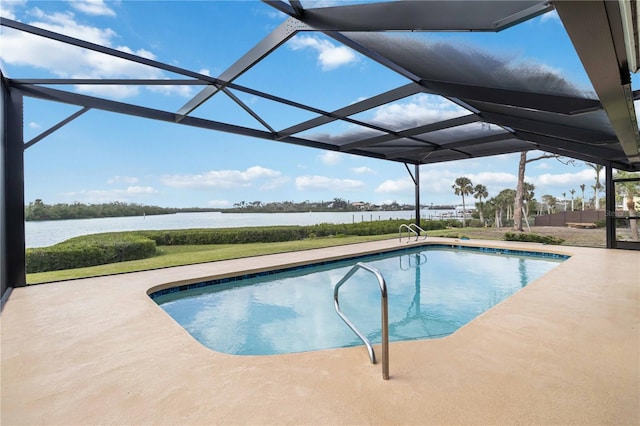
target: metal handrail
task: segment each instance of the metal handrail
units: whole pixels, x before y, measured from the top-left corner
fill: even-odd
[[[358,269],[363,269],[374,274],[378,281],[381,292],[381,311],[382,333],[382,375],[384,380],[389,380],[389,373],[388,324],[388,304],[386,283],[381,273],[375,268],[358,261],[349,271],[334,287],[334,304],[337,313],[352,330],[364,343],[368,351],[370,360],[372,364],[376,364],[376,359],[374,350],[369,340],[342,312],[339,305],[339,289],[350,277],[356,273]]]
[[[399,240],[401,243],[402,239],[402,232],[403,228],[406,228],[409,234],[409,232],[412,232],[414,234],[416,239],[414,240],[416,241],[418,240],[419,234],[413,229],[408,225],[404,224],[401,224],[399,227]],[[410,238],[408,235],[408,238],[407,243],[409,242]]]
[[[427,237],[427,232],[419,226],[418,225],[414,223],[411,223],[407,226],[410,228],[417,228],[418,231],[421,231],[417,234],[424,233],[424,237],[425,241]],[[416,240],[417,242],[417,237]]]

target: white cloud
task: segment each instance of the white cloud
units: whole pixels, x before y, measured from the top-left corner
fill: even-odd
[[[143,187],[141,186],[129,186],[125,192],[127,194],[154,194],[158,192],[157,190],[152,187],[148,186]]]
[[[199,174],[185,175],[166,175],[162,177],[162,182],[168,186],[182,188],[215,188],[226,189],[252,186],[257,181],[265,181],[262,186],[268,188],[270,184],[275,185],[282,182],[283,177],[279,171],[274,170],[258,166],[253,166],[244,171],[234,170],[229,170],[211,171]]]
[[[376,173],[375,170],[365,166],[361,166],[363,167],[355,167],[351,169],[354,173],[361,174],[374,174]]]
[[[227,207],[231,206],[231,202],[227,200],[211,200],[207,202],[207,204],[213,207],[219,207],[224,208],[222,207]]]
[[[386,180],[375,189],[375,193],[411,193],[409,192],[415,188],[414,184],[408,176],[407,178],[398,179],[394,180]]]
[[[461,170],[456,170],[452,164],[440,164],[436,165],[430,165],[421,169],[420,178],[420,184],[422,197],[427,200],[437,195],[443,195],[449,197],[453,200],[457,199],[453,191],[452,186],[457,178],[461,176],[466,176],[472,181],[473,185],[481,184],[487,187],[490,196],[496,195],[501,190],[505,188],[515,187],[517,179],[515,175],[504,172],[491,172],[467,173]],[[415,186],[412,179],[408,176],[404,178],[384,180],[374,191],[378,193],[394,194],[400,196],[412,196]]]
[[[130,184],[134,184],[139,182],[139,180],[137,177],[119,176],[115,176],[107,180],[107,183],[110,184],[123,183]]]
[[[301,176],[296,178],[296,185],[297,189],[302,191],[313,190],[323,190],[328,189],[350,191],[360,190],[365,188],[364,182],[358,180],[346,179],[331,178],[323,176]]]
[[[554,21],[555,22],[560,22],[560,19],[558,14],[556,10],[555,9],[553,10],[548,12],[544,14],[540,17],[540,21],[541,23]]]
[[[79,11],[89,15],[98,16],[110,16],[115,17],[116,13],[110,8],[105,4],[103,0],[73,0],[68,2],[73,8]]]
[[[27,1],[25,0],[15,0],[13,1],[0,1],[0,16],[10,19],[14,20],[16,19],[15,10],[17,8],[26,5]]]
[[[321,154],[318,157],[322,163],[333,166],[338,164],[342,161],[345,156],[345,155],[338,152],[332,151],[326,151]]]
[[[164,77],[162,71],[136,63],[100,53],[80,48],[11,29],[3,29],[2,60],[9,64],[21,66],[30,66],[46,70],[60,78],[128,78],[155,79]],[[127,46],[114,46],[113,42],[119,35],[110,28],[102,28],[80,24],[72,12],[60,12],[48,14],[35,7],[31,12],[35,19],[28,24],[41,28],[79,39],[115,49],[149,59],[155,59],[155,54],[144,49],[135,50]],[[135,96],[140,93],[140,88],[135,86],[76,86],[76,89],[82,92],[119,99]],[[185,86],[161,86],[153,87],[153,91],[163,93],[173,93],[184,96],[191,96],[192,89]]]
[[[281,177],[276,177],[266,182],[262,185],[260,187],[261,190],[271,190],[276,189],[280,187],[291,180],[289,177],[285,176],[279,176]]]
[[[401,102],[397,102],[376,108],[374,116],[373,123],[384,126],[388,126],[395,129],[399,128],[405,128],[411,126],[418,126],[470,114],[470,111],[463,108],[438,96],[426,94],[420,94],[410,97],[407,101]]]
[[[74,201],[80,201],[94,203],[99,203],[117,201],[129,201],[140,195],[146,195],[157,194],[158,192],[155,188],[148,186],[131,186],[125,189],[101,190],[84,190],[73,192],[69,192],[65,194],[70,197],[74,197]]]
[[[481,184],[486,186],[493,185],[498,185],[515,186],[517,183],[517,176],[511,173],[501,172],[482,172],[475,174],[471,174],[465,175],[472,181],[474,185]]]
[[[42,126],[38,123],[31,121],[33,122],[29,122],[28,127],[32,129],[40,129]]]
[[[587,183],[590,185],[595,183],[595,171],[592,169],[584,169],[575,173],[567,173],[553,174],[547,173],[529,179],[537,186],[561,186],[565,187],[574,186],[578,186],[583,183]],[[601,182],[602,180],[602,173],[601,175]]]
[[[534,167],[532,168],[539,170],[544,170],[553,168],[547,163],[545,162],[541,162]]]
[[[318,54],[318,61],[323,71],[333,70],[343,65],[358,61],[358,59],[353,50],[345,46],[336,46],[327,40],[312,36],[298,35],[291,39],[287,45],[294,50],[298,50],[308,48],[315,50]]]

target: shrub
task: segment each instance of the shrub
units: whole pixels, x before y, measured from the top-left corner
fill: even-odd
[[[396,219],[353,223],[349,224],[335,224],[325,223],[307,226],[287,226],[228,228],[138,231],[95,234],[73,238],[50,247],[28,249],[26,253],[28,273],[77,268],[146,258],[155,255],[156,246],[169,245],[197,245],[263,243],[292,241],[309,238],[380,235],[398,233],[401,224],[409,224],[409,220]],[[461,226],[458,220],[453,219],[444,221],[422,220],[420,225],[425,231],[443,229],[450,225]]]
[[[53,246],[41,248],[26,249],[26,269],[27,273],[43,272],[56,270],[71,269],[146,258],[153,256],[157,250],[155,241],[133,233],[109,233],[105,234],[97,234],[73,238]]]
[[[544,235],[523,233],[518,233],[506,232],[504,239],[507,241],[533,242],[553,245],[558,245],[562,244],[565,240],[557,237]]]
[[[296,240],[307,237],[308,231],[300,226],[281,226],[279,227],[260,227],[238,228],[198,229],[174,230],[148,231],[139,231],[138,234],[155,241],[157,245],[197,245],[220,244],[237,244],[263,242],[279,242]]]
[[[606,225],[606,221],[605,219],[601,219],[594,222],[597,228],[604,228]]]
[[[484,227],[484,223],[480,221],[480,220],[476,218],[477,219],[471,219],[467,221],[467,226],[469,227],[473,227],[477,228]]]

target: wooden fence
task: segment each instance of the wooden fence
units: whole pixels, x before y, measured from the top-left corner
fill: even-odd
[[[604,220],[606,215],[605,210],[586,210],[584,211],[568,211],[560,212],[548,215],[536,216],[535,219],[535,226],[560,226],[565,227],[569,223],[594,223],[599,220]]]

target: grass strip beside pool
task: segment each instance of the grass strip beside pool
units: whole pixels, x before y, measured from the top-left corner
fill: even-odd
[[[37,284],[49,282],[133,272],[223,260],[254,256],[304,250],[396,238],[398,234],[388,234],[372,236],[353,236],[318,238],[284,242],[270,243],[227,244],[205,245],[158,246],[158,255],[147,259],[115,263],[91,267],[27,274],[27,284]]]

